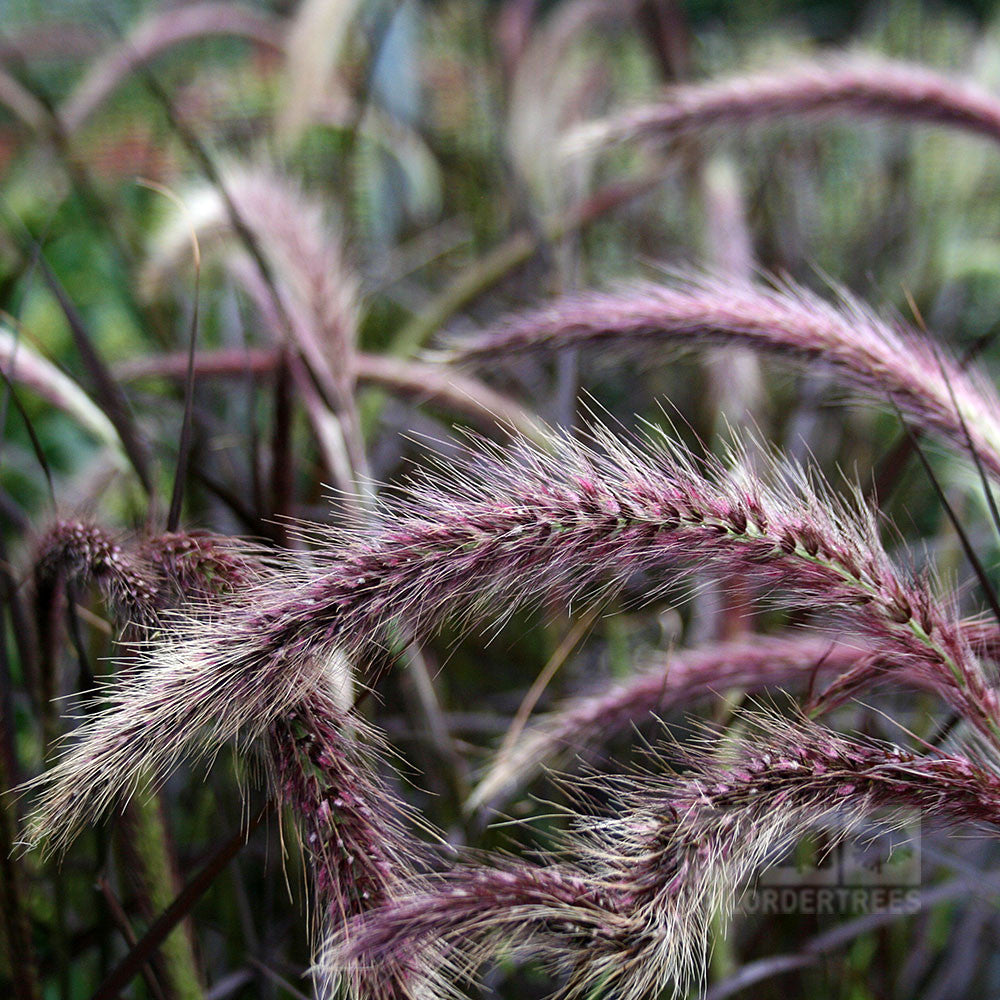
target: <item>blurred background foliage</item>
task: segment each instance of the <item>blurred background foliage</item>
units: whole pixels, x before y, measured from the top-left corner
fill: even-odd
[[[0,406],[0,536],[12,586],[21,588],[36,534],[57,514],[92,516],[128,537],[162,521],[170,495],[185,405],[177,378],[128,378],[129,364],[186,350],[196,292],[199,350],[268,346],[266,323],[226,266],[225,240],[203,231],[200,285],[185,249],[161,272],[155,266],[217,187],[204,165],[262,164],[315,201],[361,288],[359,347],[369,353],[411,359],[445,330],[453,334],[554,293],[685,266],[723,267],[734,240],[748,238],[754,266],[826,291],[834,284],[913,319],[911,299],[924,323],[959,354],[986,339],[983,364],[1000,361],[1000,159],[995,148],[957,131],[845,120],[771,125],[688,139],[667,152],[633,145],[566,166],[556,158],[554,137],[575,123],[655,96],[665,84],[797,63],[834,48],[918,61],[1000,91],[1000,5],[980,0],[959,3],[643,0],[634,3],[510,0],[312,0],[218,8],[221,30],[198,32],[121,77],[69,136],[0,108],[0,320],[13,336],[59,367],[103,406],[57,286],[120,387],[151,456],[149,495],[106,439],[80,421],[80,405],[61,407],[24,386]],[[184,880],[239,832],[245,811],[234,767],[259,806],[245,763],[221,760],[209,774],[181,772],[165,785],[158,822],[168,868],[158,888],[130,883],[128,844],[146,844],[141,815],[89,832],[59,867],[30,856],[21,865],[43,997],[63,1000],[90,997]],[[765,436],[793,455],[811,454],[827,472],[870,477],[897,433],[893,418],[871,406],[845,406],[826,377],[764,361],[758,374],[728,357],[723,378],[701,357],[669,362],[567,358],[496,365],[483,379],[553,424],[579,424],[581,391],[628,425],[677,413],[690,436],[717,442],[727,395],[763,378],[755,419]],[[283,516],[336,522],[341,511],[324,499],[331,472],[304,402],[275,378],[251,372],[236,379],[197,381],[183,526],[288,543]],[[455,843],[512,847],[546,831],[478,830],[460,811],[460,792],[571,625],[561,612],[524,614],[491,645],[446,634],[426,651],[451,740],[446,763],[405,677],[387,676],[369,710],[413,768],[406,792]],[[207,998],[296,996],[310,990],[301,873],[269,816],[190,912],[199,981],[184,989]],[[995,915],[955,923],[956,903],[875,931],[812,968],[756,986],[753,995],[852,997],[983,995],[997,987]],[[87,0],[0,0],[0,66],[45,109],[68,109],[113,57],[138,44],[144,24],[166,38],[190,5]],[[541,706],[600,677],[623,673],[646,651],[720,630],[708,588],[693,603],[603,619],[545,692]],[[447,449],[458,416],[442,403],[363,386],[359,395],[366,454],[375,481],[396,482],[431,437]],[[5,611],[5,780],[10,786],[42,769],[44,726],[20,665],[16,619]],[[110,672],[113,628],[95,594],[79,594],[76,642],[64,641],[56,691],[71,709],[85,671]],[[945,570],[961,568],[955,542],[919,469],[911,469],[889,506],[904,540],[919,542]],[[787,950],[830,921],[820,916],[748,921],[717,947],[717,976],[740,959]],[[483,995],[541,996],[545,979],[531,968],[491,973]],[[966,511],[980,503],[965,466],[937,456],[942,475]],[[269,491],[280,425],[292,478],[280,509]],[[610,192],[630,194],[577,226],[577,209]],[[733,206],[737,236],[713,226],[717,204]],[[124,996],[156,995],[156,972],[132,981]],[[854,724],[879,730],[874,717],[855,707]],[[509,808],[520,816],[538,808],[528,797]],[[5,952],[0,979],[19,980]],[[976,537],[992,563],[995,542]]]

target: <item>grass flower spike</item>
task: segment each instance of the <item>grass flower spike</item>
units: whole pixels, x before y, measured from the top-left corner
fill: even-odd
[[[804,720],[790,721],[770,712],[743,716],[748,732],[721,758],[713,750],[717,736],[708,737],[703,747],[680,752],[685,771],[677,774],[667,762],[677,754],[665,747],[643,771],[619,777],[596,776],[595,788],[604,798],[610,786],[619,788],[609,817],[581,816],[565,842],[563,856],[532,861],[499,860],[445,872],[434,886],[423,886],[360,919],[328,943],[325,961],[332,966],[419,954],[444,970],[438,995],[443,996],[499,955],[533,955],[563,975],[563,996],[584,997],[597,991],[631,1000],[660,995],[682,996],[702,980],[710,925],[718,915],[729,918],[750,878],[823,819],[837,837],[850,836],[872,820],[891,825],[914,813],[941,822],[1000,825],[1000,777],[971,758],[954,755],[920,757],[901,747],[851,739]]]
[[[835,304],[789,282],[769,287],[716,279],[682,279],[670,284],[638,283],[614,292],[569,296],[503,320],[479,334],[457,341],[445,356],[457,362],[480,363],[525,352],[581,347],[618,353],[626,347],[645,354],[657,349],[696,349],[714,345],[739,345],[806,365],[832,369],[848,388],[880,401],[891,399],[915,425],[935,433],[962,451],[968,448],[963,420],[979,457],[995,478],[1000,476],[1000,402],[992,385],[983,376],[967,372],[931,342],[897,320],[885,320],[845,292]]]
[[[324,659],[339,649],[370,671],[384,656],[387,626],[400,614],[417,636],[429,634],[448,618],[501,620],[515,607],[532,601],[598,599],[640,579],[647,597],[662,593],[693,569],[731,573],[740,566],[756,584],[795,608],[823,607],[878,645],[883,657],[942,693],[990,740],[997,741],[996,696],[958,622],[927,584],[896,569],[883,550],[873,516],[862,507],[851,511],[797,468],[772,465],[765,479],[736,471],[750,466],[734,455],[733,470],[711,459],[701,465],[678,445],[658,436],[641,449],[597,428],[593,448],[556,436],[547,450],[525,445],[518,460],[486,442],[471,453],[464,471],[451,468],[415,480],[410,497],[385,507],[379,529],[324,535],[333,549],[315,571],[290,558],[281,572],[219,606],[218,612],[177,626],[167,642],[154,643],[133,675],[113,693],[113,707],[86,725],[59,765],[47,774],[33,829],[60,838],[92,819],[117,795],[135,788],[148,770],[160,774],[198,747],[207,752],[229,738],[258,735],[322,684]]]

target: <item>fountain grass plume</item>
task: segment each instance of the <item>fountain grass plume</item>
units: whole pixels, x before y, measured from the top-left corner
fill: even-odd
[[[496,802],[523,787],[547,766],[559,766],[593,745],[603,745],[651,721],[656,715],[710,696],[722,696],[733,688],[754,693],[790,688],[816,688],[810,707],[827,711],[879,683],[907,684],[915,688],[941,690],[938,682],[930,682],[921,670],[911,674],[905,665],[859,637],[790,634],[777,636],[753,636],[659,655],[631,677],[609,681],[587,693],[564,700],[525,729],[513,746],[498,753],[465,804],[470,811]],[[983,655],[995,655],[996,624],[968,618],[958,625],[964,641]]]
[[[870,660],[873,655],[864,642],[793,634],[782,636],[756,636],[658,655],[629,678],[612,680],[585,694],[567,699],[534,721],[508,750],[499,752],[468,799],[466,809],[475,810],[521,789],[546,766],[557,766],[596,743],[605,744],[651,721],[657,715],[701,698],[723,695],[732,688],[755,692],[792,685],[800,686],[847,672]]]
[[[138,548],[137,557],[151,566],[158,579],[164,604],[171,607],[192,603],[208,602],[217,597],[236,592],[260,579],[269,566],[268,553],[257,547],[208,532],[195,530],[163,533],[146,538]]]
[[[219,36],[242,37],[260,46],[280,51],[283,47],[283,27],[280,21],[258,8],[217,0],[213,2],[196,2],[168,11],[157,11],[137,25],[126,38],[114,42],[105,54],[95,60],[59,110],[60,119],[67,134],[73,135],[82,130],[98,110],[128,77],[163,53],[183,43]]]
[[[348,716],[327,695],[317,692],[276,721],[269,732],[266,755],[274,789],[292,807],[300,843],[312,869],[314,939],[321,942],[370,909],[392,902],[397,891],[418,881],[424,861],[420,847],[408,831],[416,817],[385,785],[376,770],[384,749],[377,735],[355,715]],[[336,995],[340,987],[357,1000],[402,1000],[413,995],[425,972],[416,961],[391,959],[381,965],[376,977],[360,967],[340,970],[335,976],[321,969],[321,995]],[[343,738],[348,729],[352,738]]]
[[[624,441],[598,426],[589,445],[555,434],[545,450],[525,443],[516,454],[477,439],[461,466],[449,459],[415,477],[406,496],[384,503],[377,526],[367,521],[344,531],[316,528],[313,536],[328,547],[310,566],[290,552],[282,569],[198,615],[179,618],[140,655],[140,667],[111,690],[111,707],[83,726],[78,741],[45,777],[32,834],[60,842],[151,773],[160,776],[189,754],[210,753],[229,738],[254,739],[324,682],[323,664],[338,651],[371,674],[384,659],[392,626],[403,615],[411,635],[425,636],[447,620],[501,623],[519,606],[546,601],[601,601],[633,581],[653,600],[692,570],[743,575],[750,586],[789,607],[824,608],[880,650],[884,658],[943,695],[989,740],[997,742],[997,698],[947,599],[938,598],[928,583],[898,569],[884,551],[873,511],[848,505],[798,467],[734,452],[729,464],[710,458],[700,463],[680,445],[653,431],[645,441]]]
[[[834,303],[788,281],[765,286],[717,278],[680,276],[672,283],[636,283],[611,292],[570,295],[500,321],[479,334],[455,342],[443,357],[458,362],[483,362],[526,351],[551,351],[566,347],[613,348],[616,354],[630,345],[646,353],[655,348],[691,349],[720,344],[738,345],[786,357],[810,366],[821,365],[833,370],[853,390],[883,401],[889,396],[915,426],[928,430],[964,451],[969,447],[963,420],[980,459],[994,477],[1000,477],[1000,399],[986,377],[965,369],[929,341],[896,319],[883,318],[842,290]]]
[[[344,970],[362,969],[377,987],[384,969],[404,960],[419,961],[427,972],[422,982],[422,1000],[463,997],[462,982],[472,981],[480,967],[499,957],[517,959],[531,956],[553,972],[576,971],[577,989],[565,992],[584,995],[590,987],[601,985],[599,977],[588,976],[588,964],[599,948],[613,950],[617,944],[609,927],[622,931],[632,925],[617,890],[600,884],[581,866],[567,862],[531,863],[496,856],[478,864],[456,865],[403,891],[396,899],[347,924],[328,936],[318,966],[331,980]]]
[[[225,243],[227,269],[254,299],[281,346],[293,348],[305,364],[293,361],[293,374],[332,473],[344,490],[367,478],[367,462],[354,395],[357,374],[356,345],[360,306],[358,279],[348,265],[339,235],[328,224],[323,205],[272,167],[229,165],[221,171],[217,182],[194,190],[190,196],[189,211],[169,224],[155,237],[144,279],[149,291],[154,291],[168,272],[188,255],[192,230],[197,240],[209,242],[236,237],[236,246]]]
[[[674,88],[657,102],[625,110],[607,118],[578,126],[566,134],[561,144],[568,155],[646,136],[669,140],[712,127],[739,127],[755,122],[787,118],[843,116],[912,121],[957,128],[1000,143],[1000,99],[987,90],[968,81],[954,79],[926,67],[909,63],[857,57],[843,57],[773,72]]]
[[[353,359],[356,343],[358,315],[358,283],[345,258],[338,234],[328,225],[324,209],[317,200],[274,169],[266,166],[227,165],[221,174],[226,194],[213,185],[204,185],[191,191],[186,199],[187,213],[172,220],[154,237],[143,279],[149,293],[158,289],[167,274],[189,255],[192,228],[203,246],[239,234],[231,214],[227,198],[273,272],[276,288],[265,288],[265,294],[279,293],[281,302],[269,304],[279,315],[275,324],[282,338],[292,337],[324,389],[332,396],[331,401],[346,406],[356,377]],[[246,247],[239,246],[229,252],[246,265]],[[260,279],[254,266],[249,271]]]
[[[35,603],[40,613],[46,613],[58,586],[67,583],[81,584],[96,583],[116,623],[150,627],[159,624],[161,611],[187,603],[196,605],[241,588],[259,579],[266,566],[263,553],[244,543],[202,531],[152,534],[133,546],[125,546],[103,527],[86,519],[58,519],[39,537],[33,549],[32,570]]]
[[[59,583],[96,581],[115,621],[129,628],[131,654],[153,643],[168,623],[181,621],[170,609],[183,603],[189,610],[184,621],[210,620],[216,600],[237,588],[247,592],[262,584],[268,570],[249,547],[204,533],[175,533],[149,537],[133,551],[116,542],[104,528],[86,521],[57,521],[39,540],[32,569],[40,629],[51,630],[50,614]],[[47,850],[57,854],[66,848],[88,816],[104,812],[114,801],[128,800],[141,783],[140,775],[164,748],[149,736],[159,726],[205,725],[206,716],[194,702],[200,698],[211,699],[194,677],[185,695],[186,677],[174,675],[172,684],[158,683],[145,674],[141,661],[121,668],[107,686],[108,702],[97,692],[92,710],[69,739],[102,748],[92,761],[83,745],[65,750],[56,765],[22,787],[25,791],[62,783],[46,802],[57,814],[66,808],[68,821],[57,830],[47,829],[45,820],[29,822],[25,837],[28,844],[45,842]],[[119,783],[114,772],[123,769],[123,780]],[[128,707],[116,711],[119,697]],[[188,731],[188,739],[196,740],[200,733]],[[184,699],[193,700],[185,713]]]
[[[300,845],[311,866],[314,897],[313,939],[318,941],[368,908],[389,901],[395,883],[416,878],[418,849],[404,827],[413,817],[379,777],[377,768],[383,748],[376,734],[357,717],[340,707],[326,663],[320,660],[315,683],[300,697],[287,698],[288,709],[276,717],[253,749],[263,760],[277,798],[291,806]],[[224,596],[260,586],[270,568],[268,554],[204,532],[174,532],[148,537],[131,551],[118,544],[100,527],[83,522],[60,521],[41,540],[35,566],[36,588],[56,580],[97,581],[114,616],[129,621],[132,634],[143,625],[155,629],[170,628],[169,608],[194,607],[199,617],[212,616]],[[205,715],[196,711],[184,720],[164,714],[164,700],[181,709],[181,698],[165,694],[163,686],[153,683],[131,710],[138,712],[133,722],[113,711],[94,730],[105,735],[117,725],[114,745],[90,774],[96,788],[78,791],[97,809],[108,789],[107,769],[142,752],[142,740],[157,724],[204,725]],[[378,987],[370,989],[362,970],[339,977],[351,996],[371,1000],[398,1000],[409,995],[421,972],[415,965],[382,970]],[[126,674],[125,686],[144,686],[138,668]],[[206,690],[193,683],[186,697],[204,701]],[[58,836],[49,845],[56,851],[68,842]],[[78,766],[87,767],[86,758],[75,760]],[[324,984],[332,996],[334,983]]]
[[[836,840],[873,821],[893,827],[916,813],[943,822],[1000,825],[1000,781],[995,770],[970,757],[947,753],[921,757],[901,747],[842,736],[804,719],[787,719],[769,710],[740,717],[747,730],[733,743],[710,732],[700,746],[663,748],[641,771],[616,778],[597,776],[601,798],[614,797],[607,817],[579,816],[560,856],[535,862],[511,859],[454,869],[360,919],[327,942],[324,961],[332,967],[366,961],[374,966],[390,957],[421,955],[443,970],[437,995],[450,995],[482,965],[502,955],[531,955],[564,974],[562,996],[581,997],[599,993],[632,1000],[661,994],[680,996],[703,977],[707,942],[713,919],[730,916],[750,878],[820,822]],[[683,773],[666,763],[679,756]]]
[[[159,609],[159,583],[151,565],[127,552],[105,529],[89,521],[76,519],[59,519],[38,538],[34,548],[32,573],[35,605],[40,615],[47,616],[57,589],[61,584],[96,582],[116,619],[144,624],[154,623]]]
[[[156,627],[130,646],[131,664],[123,665],[95,697],[93,708],[68,738],[70,742],[53,766],[23,787],[40,792],[34,811],[28,820],[25,839],[29,845],[44,845],[46,853],[61,853],[84,826],[106,812],[114,804],[167,775],[184,758],[213,757],[225,742],[236,739],[246,748],[266,731],[268,725],[315,690],[323,690],[327,679],[326,663],[321,658],[283,674],[280,664],[273,664],[276,676],[258,678],[268,689],[254,694],[254,678],[244,677],[242,685],[213,647],[212,634],[219,627],[227,600],[226,596],[180,612],[161,612]],[[241,588],[241,601],[269,588],[269,578]],[[179,660],[169,654],[180,645],[186,654]],[[266,721],[255,725],[264,706]],[[283,569],[287,573],[292,565],[289,557]]]

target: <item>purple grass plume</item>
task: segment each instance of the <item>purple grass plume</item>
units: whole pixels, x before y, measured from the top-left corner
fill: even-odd
[[[631,677],[609,681],[589,692],[565,700],[524,730],[510,748],[501,748],[466,802],[466,809],[475,810],[515,793],[547,766],[565,766],[573,756],[636,730],[659,714],[707,697],[723,697],[733,689],[754,693],[805,688],[814,692],[809,705],[813,711],[828,711],[852,697],[879,684],[909,684],[918,689],[938,688],[919,672],[908,674],[905,665],[872,648],[862,637],[789,634],[780,636],[758,635],[657,655]],[[965,619],[959,625],[963,637],[980,656],[996,661],[998,632],[995,621]]]
[[[213,753],[220,743],[237,737],[251,741],[326,682],[327,665],[340,655],[371,672],[384,660],[389,626],[403,614],[413,635],[426,634],[449,618],[501,623],[517,606],[540,601],[601,601],[632,582],[653,599],[694,569],[742,575],[768,597],[802,609],[823,608],[879,648],[884,659],[940,693],[990,742],[998,742],[996,695],[948,600],[892,563],[881,544],[874,514],[860,503],[853,509],[796,467],[771,463],[765,474],[750,473],[746,455],[699,463],[678,444],[652,434],[642,448],[598,427],[591,447],[557,435],[546,450],[525,444],[518,457],[481,441],[462,469],[450,462],[414,480],[409,497],[386,504],[380,526],[338,533],[316,528],[329,551],[314,567],[290,554],[281,571],[213,606],[216,611],[176,621],[141,654],[139,666],[111,691],[111,707],[81,728],[78,741],[41,781],[43,787],[32,830],[60,841],[104,810],[118,795],[131,792],[151,774],[160,776],[190,754]],[[764,456],[754,456],[756,468],[768,465]]]
[[[499,752],[468,799],[465,807],[472,811],[511,794],[531,781],[544,767],[562,765],[591,745],[607,743],[646,724],[659,714],[710,696],[722,697],[733,688],[749,692],[806,687],[855,669],[873,657],[864,641],[792,634],[785,636],[755,636],[657,655],[643,668],[624,680],[615,679],[588,693],[565,700],[524,730],[512,746]]]
[[[266,752],[273,785],[281,799],[291,806],[303,849],[312,869],[314,939],[320,941],[350,925],[351,920],[374,908],[390,903],[404,885],[410,887],[419,880],[420,850],[408,829],[416,818],[386,786],[375,770],[379,755],[376,737],[357,716],[348,716],[328,696],[316,692],[273,724],[269,733]],[[400,1000],[414,996],[426,973],[418,963],[401,956],[383,963],[374,977],[362,966],[341,969],[334,974],[320,968],[320,994],[333,996],[341,986],[349,996],[358,1000]]]
[[[377,775],[377,740],[359,718],[347,715],[329,689],[335,678],[328,675],[305,697],[276,718],[256,747],[256,756],[262,757],[278,799],[290,806],[300,844],[311,865],[314,902],[313,938],[318,942],[352,918],[390,899],[393,885],[416,877],[416,841],[404,831],[409,813]],[[132,551],[117,543],[100,526],[78,521],[59,521],[41,538],[36,554],[35,577],[38,595],[59,581],[96,582],[116,619],[134,635],[142,628],[169,628],[169,608],[196,608],[208,616],[222,596],[261,584],[268,566],[253,550],[203,532],[178,532],[148,537]],[[351,997],[386,1000],[409,997],[422,975],[414,965],[393,970],[382,968],[378,984],[368,984],[363,968],[320,983],[330,996],[341,983]],[[162,690],[153,685],[144,702],[147,714],[136,719],[138,726],[122,725],[103,762],[108,768],[135,748],[155,714]],[[55,850],[63,846],[73,830],[68,828],[50,844]],[[127,675],[126,685],[143,683],[139,669]],[[112,713],[99,732],[123,718]],[[187,696],[197,698],[196,687]]]
[[[69,583],[86,584],[94,580],[116,619],[147,624],[155,620],[159,603],[159,585],[152,567],[128,553],[105,529],[88,521],[63,519],[55,522],[35,543],[33,561],[33,582],[35,603],[39,609],[53,601],[57,587]]]
[[[241,37],[279,52],[283,47],[282,26],[277,19],[243,4],[209,0],[209,2],[194,2],[177,9],[156,11],[137,25],[125,39],[115,42],[106,53],[94,62],[58,111],[62,126],[69,135],[79,132],[127,78],[162,53],[183,43],[219,36]]]
[[[613,348],[616,354],[630,345],[646,353],[655,348],[692,349],[721,344],[739,345],[833,370],[851,389],[881,401],[891,399],[915,426],[933,432],[964,452],[971,441],[983,463],[995,477],[1000,477],[1000,400],[986,376],[965,370],[942,350],[897,319],[884,319],[843,291],[834,303],[787,281],[770,287],[710,278],[680,278],[672,284],[637,283],[613,292],[571,295],[501,320],[480,334],[458,341],[444,357],[463,362],[482,362],[522,352],[577,347]]]
[[[266,567],[265,553],[244,543],[234,543],[232,539],[202,531],[165,532],[145,539],[138,548],[137,557],[150,566],[159,580],[162,603],[168,607],[181,607],[190,603],[209,602],[224,595],[236,592],[258,580]]]
[[[228,271],[253,299],[279,345],[294,352],[292,370],[334,481],[346,492],[367,479],[367,463],[354,397],[357,376],[356,343],[360,308],[358,279],[349,266],[338,228],[330,225],[323,204],[273,167],[231,165],[222,171],[220,184],[196,190],[191,196],[194,234],[207,242],[232,237],[222,244]],[[172,267],[189,256],[192,225],[183,215],[156,237],[146,272],[146,283],[153,291]]]
[[[915,121],[965,130],[1000,143],[1000,98],[971,82],[954,79],[921,65],[880,60],[843,58],[822,63],[784,68],[780,71],[680,87],[669,92],[658,102],[617,113],[607,119],[583,124],[565,136],[563,144],[568,153],[648,136],[668,140],[715,126],[740,126],[774,119],[841,115],[867,118]]]
[[[330,967],[367,962],[376,968],[388,959],[421,955],[440,970],[436,996],[451,996],[485,964],[502,956],[532,956],[563,975],[562,996],[612,995],[623,1000],[642,1000],[665,991],[677,997],[702,979],[712,920],[730,917],[750,879],[820,821],[844,838],[873,821],[893,827],[914,813],[947,823],[1000,825],[1000,779],[993,769],[969,757],[945,753],[921,757],[901,747],[844,737],[804,719],[788,720],[769,710],[741,717],[747,731],[735,743],[710,733],[699,748],[664,748],[642,771],[617,778],[596,776],[603,797],[618,789],[608,818],[579,817],[559,856],[536,861],[501,859],[452,869],[355,922],[328,941],[324,960]],[[685,770],[677,774],[666,761],[680,754]]]
[[[223,237],[248,237],[255,242],[269,270],[264,276],[239,238],[223,247],[249,291],[273,317],[272,325],[282,343],[290,340],[301,352],[331,405],[339,409],[350,407],[356,373],[354,360],[359,306],[358,280],[348,264],[338,231],[330,225],[322,203],[270,166],[229,166],[223,173],[224,194],[213,186],[194,191],[191,197],[191,221],[181,215],[155,238],[144,281],[153,291],[168,272],[190,254],[191,225],[206,245]]]
[[[53,599],[56,588],[66,584],[96,584],[117,624],[147,626],[156,625],[165,609],[206,601],[223,594],[233,592],[254,582],[262,571],[261,561],[249,546],[206,532],[178,532],[152,535],[129,547],[117,540],[106,529],[88,520],[60,519],[41,535],[34,548],[32,572],[36,606],[46,605]]]

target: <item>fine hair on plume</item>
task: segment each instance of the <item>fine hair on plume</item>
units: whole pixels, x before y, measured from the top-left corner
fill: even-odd
[[[179,687],[148,685],[142,658],[149,650],[176,642],[179,606],[191,621],[210,622],[224,607],[226,598],[266,586],[277,568],[263,551],[204,533],[166,533],[141,539],[131,547],[110,537],[98,524],[79,520],[58,520],[37,541],[34,561],[35,599],[41,632],[49,624],[54,587],[61,583],[96,581],[116,622],[122,624],[138,651],[138,664],[117,673],[118,691],[135,693],[124,712],[107,708],[107,698],[94,702],[101,712],[91,725],[90,742],[104,771],[97,771],[85,753],[70,752],[62,778],[62,798],[51,799],[52,816],[82,808],[98,813],[113,802],[127,803],[145,776],[132,759],[143,742],[171,736],[164,726],[197,727],[206,714],[184,716],[182,702],[197,697],[184,675],[174,679]],[[320,662],[313,686],[276,713],[267,728],[240,735],[237,727],[224,735],[188,732],[174,739],[205,740],[193,753],[215,755],[224,739],[235,733],[254,763],[262,763],[277,801],[289,806],[298,840],[310,864],[314,937],[317,941],[369,907],[392,898],[392,887],[403,878],[416,879],[421,851],[405,827],[417,824],[410,810],[385,785],[378,771],[385,750],[380,737],[355,714],[343,708],[338,684],[343,682],[341,664]],[[362,977],[348,977],[352,995],[390,999],[404,995],[417,970],[409,965],[398,970],[396,986],[384,993],[368,989]],[[68,824],[53,829],[47,825],[27,828],[44,830],[47,850],[63,851],[78,829]],[[131,781],[113,783],[109,777],[117,763],[132,762]],[[88,786],[101,776],[107,776],[92,798]],[[145,764],[155,781],[155,755]],[[171,752],[154,745],[150,755]]]

